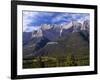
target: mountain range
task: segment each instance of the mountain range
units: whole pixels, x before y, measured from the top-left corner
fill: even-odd
[[[86,20],[81,23],[77,21],[73,21],[67,24],[60,25],[52,24],[54,25],[46,24],[42,24],[40,28],[38,30],[34,30],[31,32],[23,32],[23,58],[27,58],[35,56],[58,56],[56,55],[64,56],[69,53],[73,53],[71,54],[78,53],[76,54],[82,53],[88,50],[86,49],[89,49],[89,29],[90,25],[89,20]],[[78,50],[75,49],[77,48]]]

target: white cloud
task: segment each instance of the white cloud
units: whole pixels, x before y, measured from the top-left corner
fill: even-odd
[[[53,16],[54,14],[55,13],[47,12],[41,12],[42,16]]]
[[[83,23],[83,21],[88,20],[90,20],[90,16],[88,14],[87,16],[85,15],[76,21],[79,21],[77,22]]]
[[[66,18],[64,17],[66,17],[70,14],[66,13],[62,13],[64,14],[60,14],[52,19],[52,23],[53,23],[57,22],[61,20],[65,20],[66,22]]]
[[[71,14],[72,19],[78,19],[76,18],[82,16],[82,14],[75,13],[77,14]]]
[[[29,26],[31,27],[27,27],[25,31],[26,32],[32,32],[33,30],[37,30],[41,27],[39,26],[37,26],[33,27],[35,26]]]
[[[39,13],[38,12],[34,12],[24,11],[23,14],[23,32],[27,30],[28,28],[28,24],[32,22],[34,20],[34,22],[36,18]],[[34,19],[32,19],[33,17]]]

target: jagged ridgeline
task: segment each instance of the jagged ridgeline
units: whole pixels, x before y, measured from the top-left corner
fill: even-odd
[[[76,66],[85,66],[89,65],[89,29],[90,25],[89,24],[89,20],[86,20],[82,23],[80,23],[76,21],[73,21],[68,24],[62,25],[54,25],[44,24],[40,26],[42,27],[37,30],[32,31],[34,32],[24,32],[23,35],[23,68],[36,68],[55,67],[59,67]]]

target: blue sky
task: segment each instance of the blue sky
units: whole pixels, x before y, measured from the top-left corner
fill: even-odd
[[[41,24],[67,24],[71,22],[72,20],[76,20],[80,22],[84,21],[85,20],[89,20],[90,19],[90,15],[87,13],[74,13],[60,12],[47,12],[33,11],[23,11],[23,32],[30,32],[34,30],[39,28]]]

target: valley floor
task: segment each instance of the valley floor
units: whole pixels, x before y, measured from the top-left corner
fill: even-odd
[[[35,57],[32,59],[24,59],[23,62],[23,68],[41,68],[54,67],[62,67],[75,66],[88,66],[89,64],[89,55],[77,56],[69,55],[65,57],[51,57],[47,56]]]

